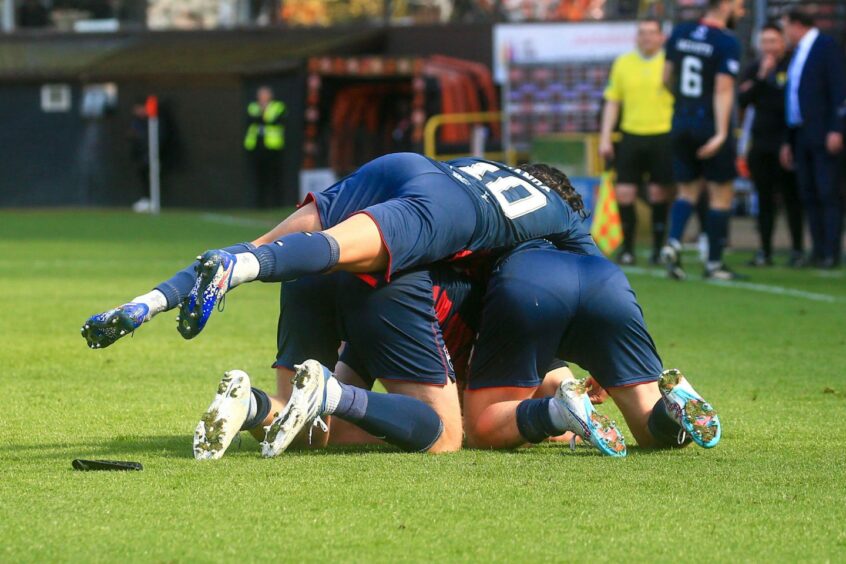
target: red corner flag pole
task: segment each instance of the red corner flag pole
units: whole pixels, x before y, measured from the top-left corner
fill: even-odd
[[[150,95],[146,101],[146,111],[148,119],[148,134],[150,202],[150,213],[155,214],[160,214],[160,170],[159,147],[159,122],[158,101],[157,97]]]

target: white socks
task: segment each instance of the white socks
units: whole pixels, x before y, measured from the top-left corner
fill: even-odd
[[[326,381],[326,405],[321,415],[331,415],[337,408],[341,398],[342,393],[342,389],[336,378],[333,376]]]
[[[259,262],[256,256],[248,251],[244,253],[239,253],[235,255],[236,261],[234,267],[230,284],[230,288],[234,287],[242,283],[255,280],[258,276],[260,268]]]
[[[167,308],[167,300],[164,294],[158,290],[152,290],[152,291],[132,299],[131,302],[144,304],[148,306],[149,311],[144,321],[149,321],[154,316],[166,310]]]

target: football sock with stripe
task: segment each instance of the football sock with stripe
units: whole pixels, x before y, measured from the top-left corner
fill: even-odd
[[[247,417],[241,428],[242,431],[253,429],[261,425],[267,417],[271,408],[271,403],[269,398],[265,392],[252,386],[251,391],[250,405],[248,410]]]
[[[550,397],[538,399],[528,399],[519,403],[516,410],[516,421],[520,435],[530,443],[538,443],[549,437],[561,435],[567,430],[563,416],[560,412],[561,406]]]
[[[649,431],[660,447],[679,447],[684,446],[690,442],[690,437],[682,434],[682,426],[672,418],[667,411],[666,405],[663,399],[659,399],[656,403],[649,417],[647,424]]]
[[[711,209],[708,214],[707,227],[707,233],[709,245],[709,255],[708,257],[709,267],[717,266],[721,265],[723,252],[727,239],[730,212],[726,210],[717,210]]]
[[[425,452],[434,445],[444,430],[440,417],[429,405],[417,399],[398,394],[378,393],[341,383],[333,377],[327,381],[327,413],[354,424],[368,433],[408,452]]]
[[[193,263],[177,273],[169,279],[157,285],[155,289],[165,296],[166,302],[166,308],[160,311],[166,311],[179,306],[184,299],[188,296],[196,281],[197,277],[195,270],[195,263]],[[230,246],[222,249],[232,254],[243,253],[255,248],[252,244],[247,242]]]
[[[636,209],[634,204],[618,205],[623,234],[623,252],[633,253],[634,249],[636,234],[637,222]]]
[[[295,279],[308,275],[325,273],[337,264],[340,258],[340,251],[338,243],[332,236],[322,232],[314,233],[295,233],[284,236],[270,244],[263,245],[249,252],[256,257],[259,267],[253,279],[268,282],[281,282]],[[249,277],[238,272],[239,268],[237,261],[233,278],[237,275],[240,281],[250,281]]]

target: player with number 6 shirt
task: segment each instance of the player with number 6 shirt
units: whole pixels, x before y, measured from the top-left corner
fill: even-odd
[[[739,277],[723,264],[722,256],[727,236],[728,223],[733,199],[733,181],[736,176],[734,139],[731,130],[731,117],[734,100],[735,81],[739,70],[740,44],[730,29],[734,21],[745,14],[743,0],[709,0],[707,13],[700,21],[677,25],[666,45],[665,81],[675,95],[674,115],[671,134],[674,153],[673,171],[679,189],[677,198],[671,209],[668,243],[662,250],[661,257],[671,278],[683,280],[686,276],[681,264],[681,240],[688,220],[699,198],[704,180],[709,191],[710,205],[706,227],[709,243],[709,253],[704,272],[706,278],[729,280]]]
[[[584,222],[583,202],[563,172],[541,163],[515,168],[478,158],[439,162],[414,153],[397,153],[375,159],[323,192],[310,194],[298,210],[273,229],[253,242],[206,252],[197,261],[151,291],[124,305],[91,317],[81,330],[91,348],[102,348],[135,329],[156,314],[181,305],[177,329],[187,340],[199,334],[227,291],[241,283],[254,281],[279,282],[337,270],[359,273],[381,273],[389,281],[394,273],[423,265],[477,253],[503,252],[525,241],[546,237],[562,249],[580,252],[595,247]]]

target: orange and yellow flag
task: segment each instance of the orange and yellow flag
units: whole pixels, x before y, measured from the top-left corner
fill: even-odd
[[[607,255],[611,255],[622,243],[622,227],[615,195],[615,191],[610,172],[606,172],[602,174],[592,221],[591,234],[599,248]]]

